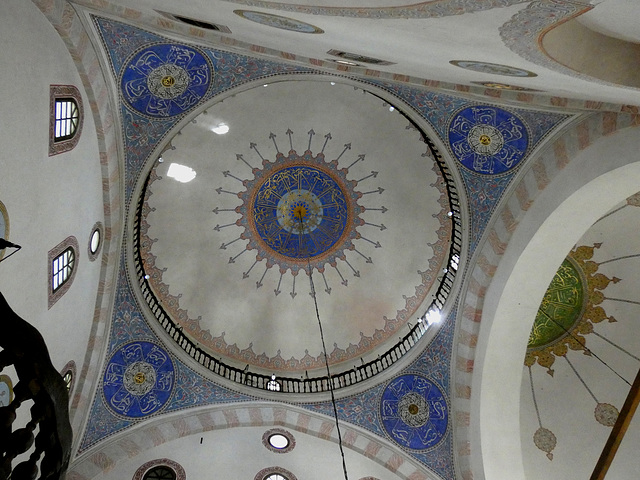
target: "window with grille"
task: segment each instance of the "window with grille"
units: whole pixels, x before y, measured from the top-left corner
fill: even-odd
[[[77,239],[71,236],[49,251],[48,257],[49,261],[49,308],[51,308],[70,287],[76,272],[78,263],[78,253],[79,251]]]
[[[174,470],[167,466],[163,465],[159,465],[152,468],[145,473],[143,480],[176,480],[176,474]]]
[[[54,141],[58,142],[71,139],[75,134],[77,130],[79,118],[79,113],[78,106],[74,99],[70,98],[63,99],[56,99],[55,104],[55,116]]]
[[[62,153],[73,149],[78,143],[82,128],[83,114],[83,107],[81,94],[77,88],[71,85],[50,85],[50,115],[49,138],[49,154],[50,156]]]
[[[52,265],[52,288],[53,292],[59,289],[70,277],[75,264],[75,254],[72,248],[69,248],[53,260]]]

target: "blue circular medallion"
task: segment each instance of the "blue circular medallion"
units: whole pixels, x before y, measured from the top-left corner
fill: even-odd
[[[524,156],[528,147],[529,139],[527,130],[523,122],[515,115],[507,111],[495,107],[483,106],[474,106],[463,109],[455,115],[449,126],[449,142],[453,153],[463,166],[476,173],[485,174],[501,174],[517,166]]]
[[[173,364],[167,352],[151,342],[141,341],[127,344],[119,348],[113,353],[105,371],[103,379],[103,393],[107,404],[115,413],[128,417],[138,418],[154,413],[164,406],[170,398],[174,382],[175,374]]]
[[[403,447],[415,450],[425,450],[433,448],[440,443],[446,433],[448,424],[448,409],[446,397],[439,386],[425,377],[415,374],[408,374],[397,377],[388,384],[383,393],[380,404],[380,415],[384,428],[394,441]]]
[[[342,236],[347,226],[349,216],[346,196],[337,181],[325,171],[311,166],[296,165],[280,169],[268,176],[257,190],[251,206],[251,210],[256,233],[270,249],[288,258],[297,259],[313,258],[330,250]]]
[[[212,83],[213,66],[205,54],[194,48],[182,45],[166,44],[158,44],[143,49],[134,55],[123,70],[121,82],[121,88],[124,98],[130,106],[142,114],[153,117],[170,117],[183,113],[197,104],[207,93]]]

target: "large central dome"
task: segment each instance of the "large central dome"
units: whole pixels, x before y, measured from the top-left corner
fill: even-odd
[[[325,366],[309,275],[311,271],[331,365],[346,369],[370,360],[394,344],[428,308],[448,260],[451,223],[446,185],[421,132],[395,107],[361,88],[318,78],[284,81],[243,89],[213,104],[180,131],[149,176],[141,222],[141,256],[154,295],[184,333],[203,350],[228,364],[263,372],[310,373]],[[186,180],[173,173],[181,169],[191,174]]]

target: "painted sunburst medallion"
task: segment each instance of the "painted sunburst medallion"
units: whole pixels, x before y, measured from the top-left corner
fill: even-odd
[[[554,372],[552,368],[556,357],[566,355],[569,350],[585,351],[586,340],[584,336],[592,332],[594,323],[598,323],[606,319],[610,322],[617,321],[608,315],[600,305],[604,298],[601,292],[611,282],[616,283],[620,280],[616,277],[610,278],[598,272],[598,265],[591,260],[593,253],[602,244],[596,244],[592,246],[581,246],[571,251],[556,273],[544,295],[529,337],[525,365],[529,367],[535,364],[545,367],[551,376]]]
[[[361,223],[357,215],[363,210],[355,201],[361,195],[353,190],[356,182],[347,180],[344,170],[336,169],[337,162],[325,162],[323,153],[313,155],[309,150],[300,156],[293,150],[286,155],[278,154],[274,162],[265,161],[262,170],[255,170],[255,178],[247,182],[247,189],[239,194],[244,204],[239,210],[245,213],[239,223],[245,227],[244,236],[250,240],[248,249],[256,249],[258,260],[266,259],[268,268],[277,264],[282,273],[288,270],[295,275],[300,268],[306,269],[308,264],[321,271],[326,263],[335,265],[337,260],[344,257],[344,250],[352,248],[352,241],[357,235],[355,227]]]

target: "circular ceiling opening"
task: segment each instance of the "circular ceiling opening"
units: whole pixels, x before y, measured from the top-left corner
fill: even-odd
[[[317,317],[323,325],[329,363],[334,372],[355,369],[394,347],[427,311],[444,278],[455,274],[460,250],[452,251],[451,240],[460,209],[450,203],[451,180],[444,177],[434,148],[412,122],[377,96],[331,78],[326,81],[309,80],[270,82],[268,88],[255,87],[232,95],[212,105],[185,126],[163,154],[163,162],[154,164],[142,194],[139,224],[139,258],[150,293],[144,297],[162,310],[192,346],[191,357],[209,356],[241,371],[265,374],[264,389],[275,372],[279,385],[283,377],[298,378],[326,374]],[[190,183],[178,182],[168,174],[171,164],[185,165],[195,173]],[[229,127],[225,135],[213,133],[220,123]]]

